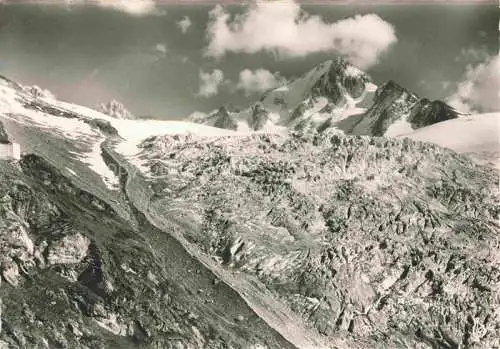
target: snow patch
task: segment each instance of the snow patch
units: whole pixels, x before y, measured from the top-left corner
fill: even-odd
[[[365,73],[356,67],[348,64],[345,70],[345,75],[351,77],[358,77],[363,75]]]
[[[395,137],[413,132],[413,129],[411,125],[408,121],[400,119],[398,119],[389,126],[384,135],[390,137]]]
[[[86,155],[80,160],[87,164],[91,170],[100,175],[101,178],[108,188],[108,189],[115,190],[119,188],[120,184],[119,179],[103,160],[101,146],[102,143],[95,143],[92,148],[92,152],[84,154]]]
[[[399,135],[399,137],[407,137],[414,140],[432,143],[451,149],[459,153],[467,154],[479,163],[492,166],[500,171],[500,113],[490,113],[486,114],[479,114],[466,116],[441,122],[415,130],[409,133]]]
[[[365,86],[365,91],[370,92],[375,92],[377,90],[378,86],[372,83],[367,83]]]

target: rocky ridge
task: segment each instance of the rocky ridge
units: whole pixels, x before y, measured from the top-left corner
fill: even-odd
[[[106,103],[102,103],[98,106],[97,110],[105,114],[113,117],[119,119],[134,119],[136,118],[132,113],[128,111],[124,105],[122,103],[115,100],[112,100]]]

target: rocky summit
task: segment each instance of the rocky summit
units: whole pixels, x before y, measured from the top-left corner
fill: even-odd
[[[129,112],[123,104],[115,100],[112,100],[106,103],[101,103],[97,109],[98,110],[103,113],[118,119],[135,119],[135,116],[130,112]]]

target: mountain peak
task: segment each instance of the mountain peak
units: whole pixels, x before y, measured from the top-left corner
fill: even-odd
[[[451,107],[441,101],[431,101],[426,98],[421,98],[416,94],[409,91],[397,83],[393,80],[389,80],[377,89],[372,106],[369,108],[364,116],[354,128],[352,133],[380,136],[387,134],[394,135],[401,132],[411,130],[458,117],[458,113]],[[398,131],[393,127],[398,122]]]
[[[98,108],[99,111],[112,117],[119,119],[136,119],[136,118],[133,114],[128,111],[122,103],[118,101],[113,99],[107,103],[101,103]]]
[[[328,70],[321,76],[313,87],[313,94],[327,97],[331,101],[336,104],[340,103],[345,101],[346,97],[345,92],[350,96],[348,97],[356,98],[360,97],[364,91],[367,83],[371,81],[368,75],[342,58],[339,57],[324,63],[319,67],[324,67],[328,66]]]
[[[214,127],[222,128],[227,129],[234,130],[238,129],[236,124],[229,113],[228,108],[227,106],[223,105],[218,110],[213,116],[215,118]]]

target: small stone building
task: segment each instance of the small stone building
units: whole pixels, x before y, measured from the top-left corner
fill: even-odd
[[[0,142],[0,159],[15,160],[20,160],[21,156],[21,151],[20,146],[18,143],[12,142]]]

